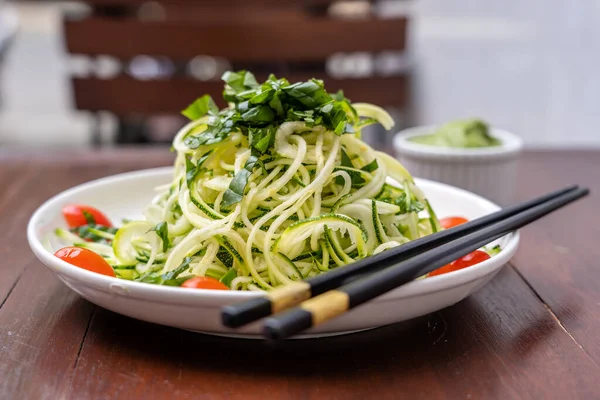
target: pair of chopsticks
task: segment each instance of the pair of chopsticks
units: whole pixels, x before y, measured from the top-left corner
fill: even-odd
[[[518,204],[447,230],[424,237],[345,266],[303,281],[296,282],[271,291],[264,297],[224,307],[222,311],[222,321],[225,326],[236,328],[265,317],[263,333],[267,338],[277,340],[284,339],[340,315],[353,308],[445,265],[588,194],[589,189],[571,186],[535,199]]]

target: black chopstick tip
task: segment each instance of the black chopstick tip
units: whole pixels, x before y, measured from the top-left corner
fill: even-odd
[[[271,317],[266,319],[263,326],[263,333],[264,337],[272,341],[279,341],[287,338],[297,333],[312,327],[312,314],[309,312],[301,308],[295,308],[291,310],[275,317]]]
[[[267,316],[271,314],[271,301],[267,298],[263,297],[244,302],[223,307],[221,315],[222,319],[222,324],[231,328],[237,328],[248,323]]]

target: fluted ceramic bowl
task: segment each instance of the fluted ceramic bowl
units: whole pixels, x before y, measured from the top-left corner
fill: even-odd
[[[414,176],[444,183],[471,191],[487,198],[501,205],[510,204],[514,199],[516,184],[518,158],[522,150],[523,144],[519,137],[507,131],[495,128],[490,129],[490,134],[501,141],[501,145],[492,147],[472,148],[454,148],[429,145],[414,142],[409,139],[417,136],[426,135],[434,133],[438,127],[431,125],[412,128],[401,131],[394,137],[394,149],[399,160]]]

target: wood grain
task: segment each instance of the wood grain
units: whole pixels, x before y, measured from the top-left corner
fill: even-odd
[[[95,307],[67,289],[51,272],[36,261],[30,263],[9,298],[0,310],[0,374],[2,378],[0,385],[0,399],[56,399],[63,395],[69,387],[80,347],[93,311]]]
[[[187,79],[174,79],[167,81],[140,81],[124,76],[116,78],[108,80],[90,78],[74,78],[72,82],[76,105],[79,110],[101,111],[109,111],[119,115],[136,114],[150,114],[172,113],[179,114],[181,110],[196,99],[204,94],[210,94],[221,106],[225,106],[222,98],[223,82],[200,82]],[[370,102],[386,106],[404,107],[408,104],[410,85],[409,76],[395,76],[397,77],[360,79],[324,79],[327,88],[331,93],[343,88],[346,96],[356,102]],[[302,76],[291,77],[292,82],[309,79],[313,76]]]
[[[32,213],[46,199],[72,186],[100,177],[126,171],[169,164],[173,155],[163,149],[158,157],[148,157],[149,152],[126,150],[95,153],[83,151],[76,155],[40,155],[33,152],[16,157],[15,153],[0,152],[0,184],[5,188],[0,194],[0,337],[0,399],[57,399],[69,388],[77,357],[94,307],[69,290],[47,269],[32,254],[26,241],[25,228]]]
[[[129,319],[100,309],[94,317],[80,356],[72,390],[84,398],[153,398],[193,398],[202,394],[211,399],[318,398],[337,399],[396,398],[451,399],[463,398],[486,399],[522,398],[527,399],[551,398],[552,393],[568,393],[573,398],[592,398],[600,395],[600,389],[594,381],[600,370],[555,322],[531,291],[512,269],[507,268],[488,286],[469,299],[449,309],[420,320],[346,337],[290,342],[275,349],[260,341],[220,339],[157,326]]]
[[[29,250],[24,234],[27,221],[39,200],[30,196],[30,192],[35,185],[41,183],[42,177],[35,167],[24,163],[18,163],[14,165],[0,165],[0,184],[3,189],[0,193],[0,257],[2,261],[0,269],[0,305],[4,302],[13,289],[18,278],[24,270],[24,266],[35,258]]]
[[[187,21],[141,22],[136,20],[93,18],[78,20],[65,20],[64,26],[67,49],[70,53],[95,55],[108,54],[125,60],[141,54],[167,56],[171,58],[189,59],[199,55],[222,57],[232,61],[267,61],[280,60],[288,62],[295,61],[323,60],[336,52],[345,52],[403,50],[406,44],[406,28],[407,22],[406,18],[345,20],[327,19],[308,19],[304,21],[293,20],[282,24],[278,21],[256,21],[248,20],[234,24],[217,22],[199,24]]]
[[[600,273],[597,268],[598,202],[595,196],[600,184],[594,175],[600,168],[600,152],[570,152],[526,153],[520,169],[520,197],[529,197],[575,181],[591,186],[593,193],[589,198],[541,220],[523,230],[523,241],[513,267],[506,267],[490,284],[455,306],[412,321],[357,334],[320,340],[290,341],[275,347],[259,341],[225,339],[163,327],[127,318],[93,306],[72,293],[30,254],[23,231],[30,213],[48,197],[78,183],[119,172],[170,164],[174,155],[163,149],[133,149],[84,151],[76,155],[27,153],[20,156],[0,150],[0,248],[0,399],[117,399],[262,398],[398,399],[600,399],[598,348],[598,280]]]
[[[564,152],[556,153],[541,152],[529,154],[521,163],[518,196],[524,199],[560,186],[575,183],[590,187],[591,195],[586,199],[553,214],[522,230],[522,244],[514,262],[519,271],[534,288],[536,292],[583,349],[600,365],[600,283],[598,266],[600,258],[600,196],[600,158],[597,152]]]

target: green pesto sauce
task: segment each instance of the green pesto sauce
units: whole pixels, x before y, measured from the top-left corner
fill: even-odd
[[[463,120],[453,121],[445,124],[432,134],[416,136],[407,140],[417,143],[434,146],[460,148],[474,148],[500,146],[501,142],[499,139],[492,137],[489,133],[489,126],[484,122],[476,119]]]

